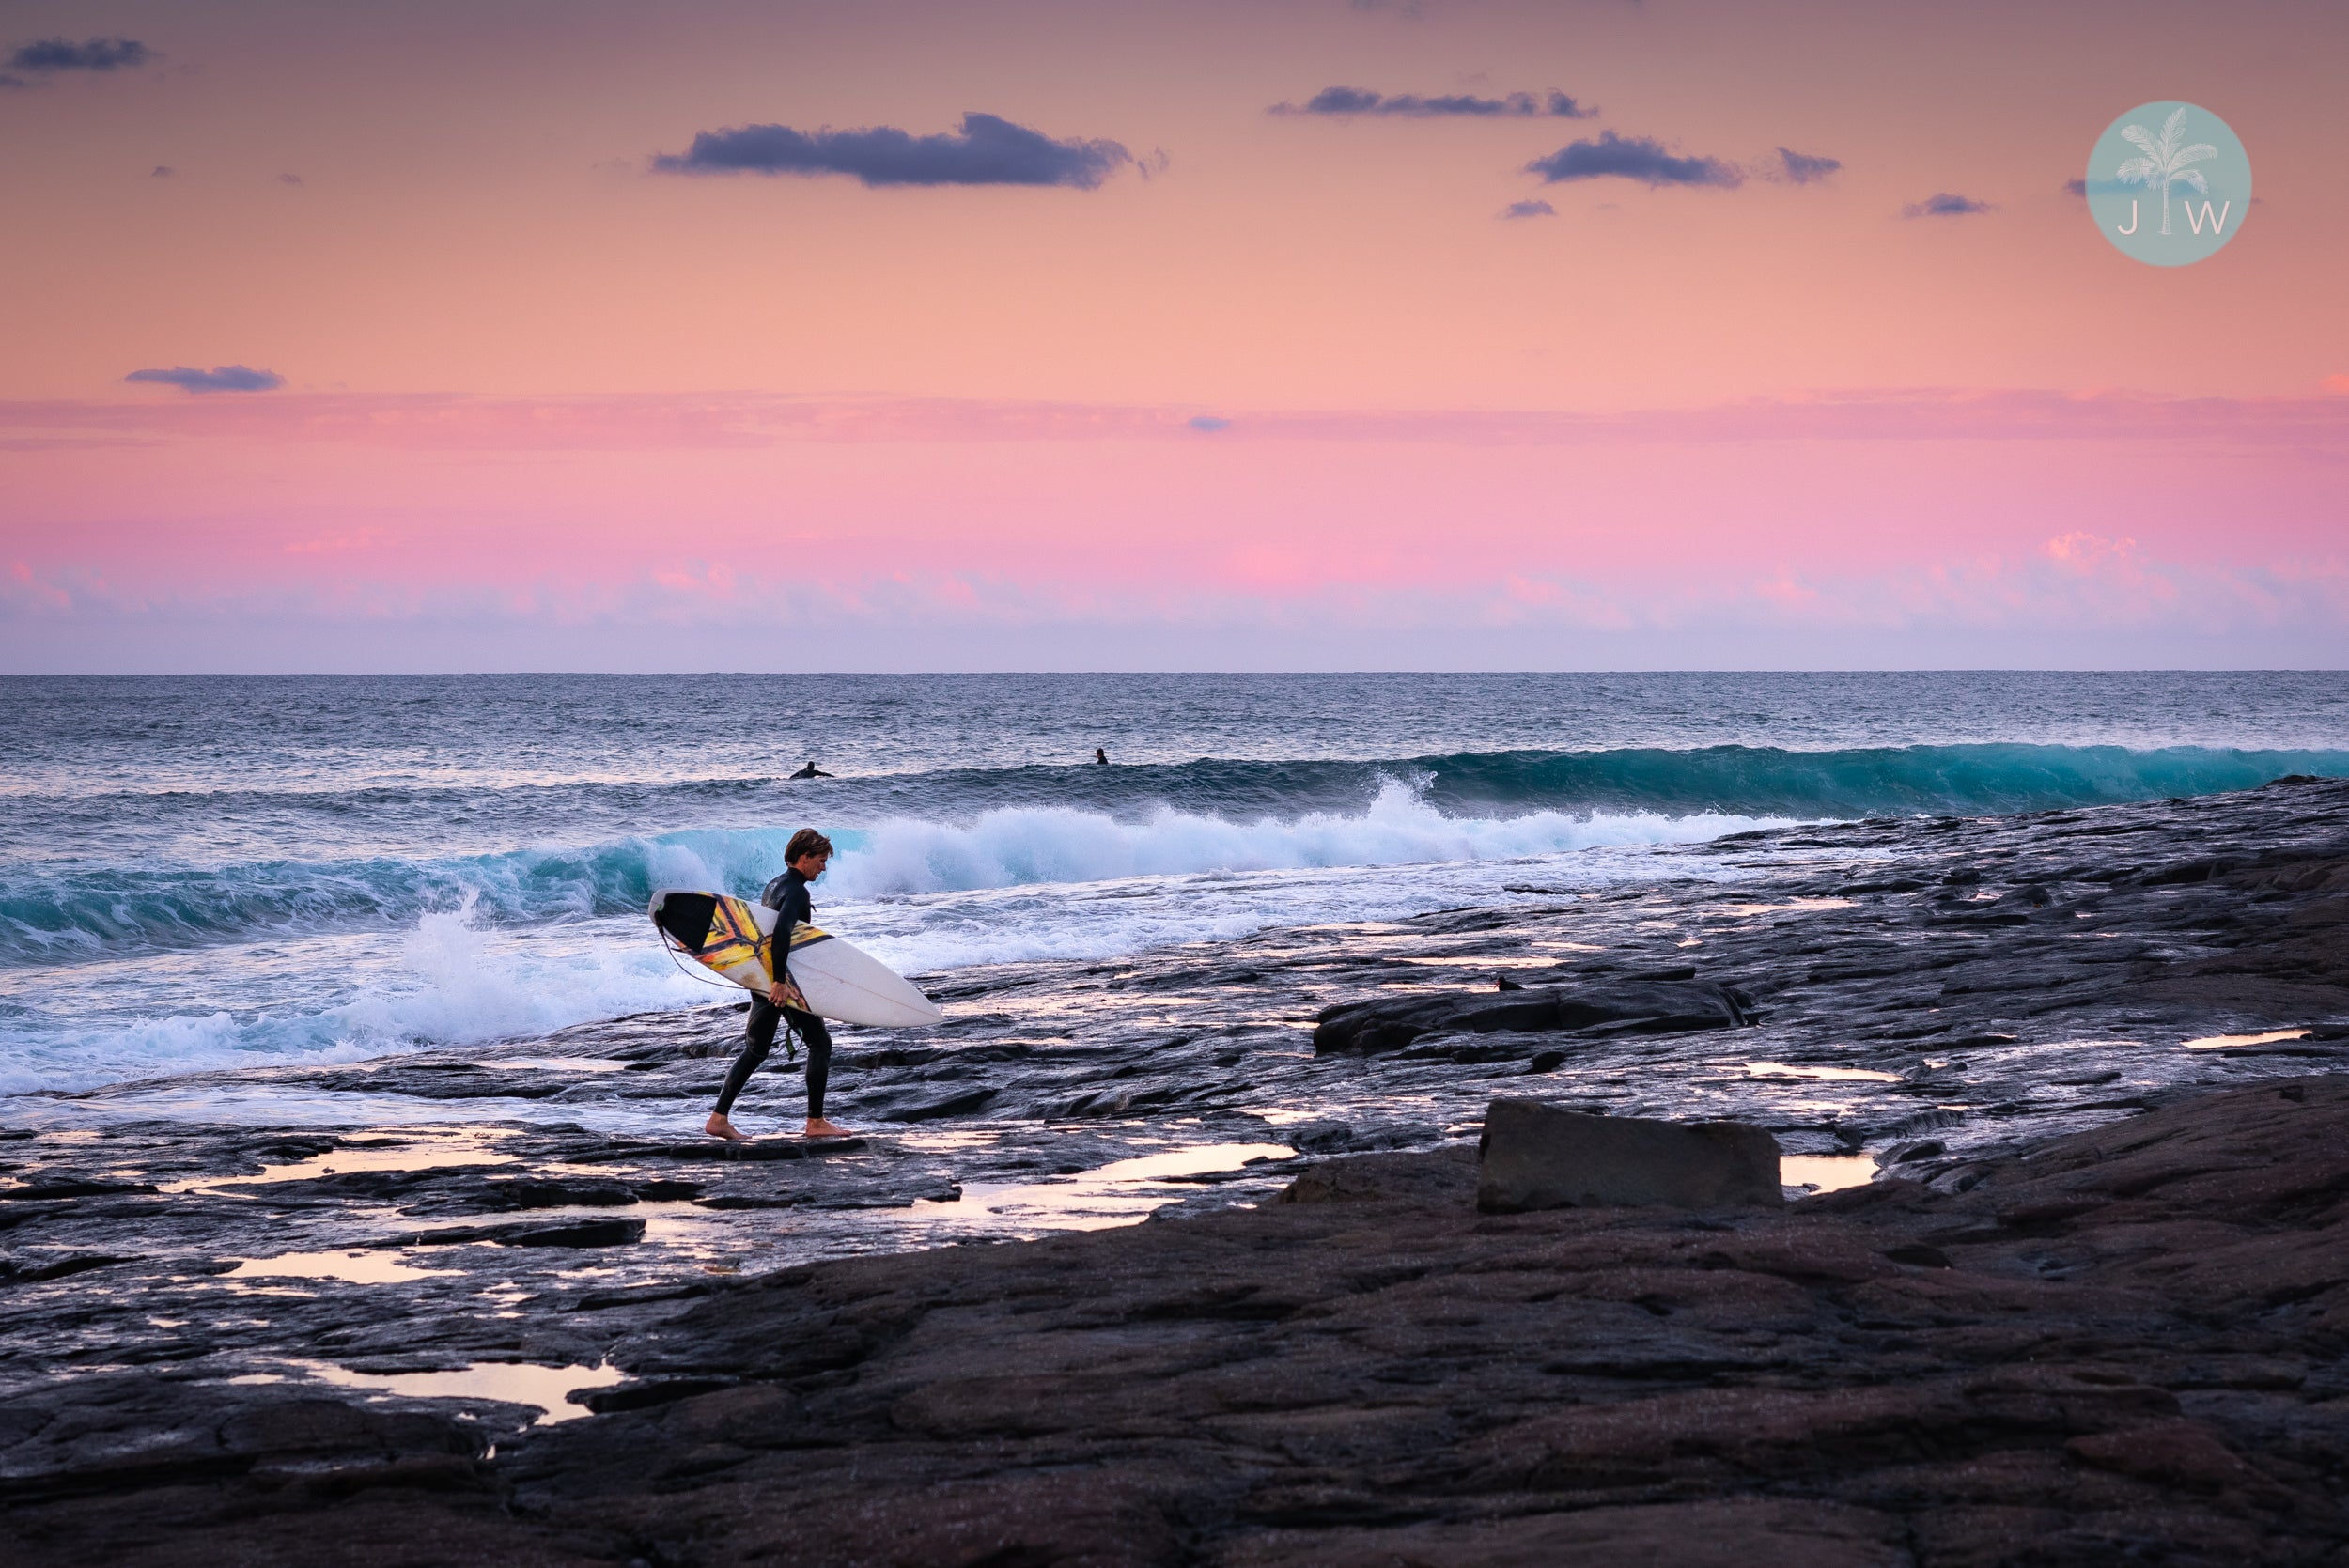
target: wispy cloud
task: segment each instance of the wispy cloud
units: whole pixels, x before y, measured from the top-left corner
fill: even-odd
[[[1274,105],[1267,112],[1284,116],[1302,115],[1330,116],[1379,116],[1422,118],[1449,117],[1554,117],[1575,119],[1594,117],[1598,110],[1583,105],[1571,96],[1554,89],[1540,93],[1522,91],[1493,97],[1461,94],[1434,95],[1391,94],[1335,85],[1317,93],[1301,105],[1286,102]]]
[[[1552,154],[1525,164],[1525,172],[1538,174],[1548,183],[1611,178],[1630,179],[1654,187],[1675,186],[1735,188],[1745,178],[1734,165],[1717,158],[1682,156],[1670,151],[1661,142],[1646,137],[1624,137],[1609,130],[1595,140],[1577,140]]]
[[[1229,428],[1233,422],[1225,417],[1203,414],[1191,417],[1187,422],[1190,427],[1195,430],[1211,433],[1223,431]]]
[[[1781,146],[1776,149],[1781,165],[1780,178],[1796,184],[1809,184],[1826,179],[1843,168],[1842,161],[1829,157],[1799,153]]]
[[[123,378],[126,382],[173,385],[192,394],[225,392],[262,392],[283,387],[284,378],[275,372],[235,365],[204,369],[192,367],[147,368],[132,371]]]
[[[1498,214],[1502,220],[1515,220],[1556,215],[1556,210],[1549,202],[1535,199],[1512,202]]]
[[[1013,185],[1093,189],[1134,157],[1120,143],[1103,139],[1055,139],[991,114],[965,113],[957,132],[917,136],[893,127],[805,132],[780,125],[754,125],[697,133],[686,153],[656,155],[650,167],[662,174],[848,175],[869,186]]]
[[[1797,634],[1801,647],[1866,649],[1877,658],[1934,648],[1943,661],[1979,668],[1984,635],[1999,637],[2004,661],[2124,649],[2156,658],[2184,640],[2239,663],[2282,646],[2338,656],[2349,610],[2349,569],[2318,561],[2253,566],[2161,559],[2126,539],[2076,532],[2030,550],[1862,571],[1723,568],[1658,578],[1607,570],[1500,569],[1435,582],[1411,571],[1333,576],[1316,556],[1299,567],[1279,549],[1200,555],[1186,571],[1143,582],[982,568],[815,570],[778,575],[762,565],[692,556],[593,572],[553,568],[521,582],[446,571],[423,581],[383,574],[364,545],[306,557],[303,576],[265,584],[203,574],[137,584],[84,565],[9,562],[0,579],[0,659],[36,668],[64,629],[80,626],[106,639],[144,634],[154,645],[215,657],[219,635],[291,635],[312,652],[367,631],[405,631],[419,651],[463,629],[497,634],[504,658],[525,668],[546,632],[575,628],[583,658],[679,657],[675,642],[610,637],[626,629],[825,629],[870,661],[972,655],[971,633],[1025,629],[1072,633],[1067,648],[1097,669],[1105,629],[1195,654],[1201,633],[1276,631],[1292,657],[1355,659],[1409,633],[1431,648],[1466,648],[1471,665],[1493,649],[1476,639],[1496,631],[1602,633],[1583,649],[1633,649],[1634,667],[1770,647],[1769,635]],[[685,644],[683,659],[707,658],[706,646]]]
[[[194,398],[155,402],[0,401],[0,447],[22,450],[188,440],[322,443],[400,449],[509,451],[751,449],[795,443],[1159,441],[1187,437],[1197,419],[1221,419],[1257,441],[1539,445],[1803,442],[2133,442],[2224,449],[2296,450],[2349,458],[2349,378],[2336,378],[2329,390],[2296,397],[2186,397],[2127,392],[2077,395],[2035,389],[1855,391],[1744,400],[1700,407],[1569,412],[1544,411],[1235,411],[1206,415],[1149,406],[732,393],[521,397],[427,394],[290,394],[266,398]],[[231,374],[276,380],[270,372],[232,368],[139,372],[138,379],[178,386]]]
[[[105,72],[139,67],[155,58],[155,53],[140,40],[124,38],[91,38],[79,41],[58,37],[32,41],[17,47],[6,58],[7,69],[40,76],[72,71]]]
[[[1933,217],[1954,217],[1987,213],[1996,210],[1994,205],[1951,193],[1938,193],[1921,201],[1907,204],[1901,210],[1902,217],[1910,220]]]

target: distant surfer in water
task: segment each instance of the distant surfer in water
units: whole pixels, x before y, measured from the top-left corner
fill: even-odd
[[[802,768],[789,775],[789,779],[798,780],[819,778],[831,778],[834,776],[817,768],[814,760],[810,759]]]
[[[1108,765],[1108,760],[1104,747],[1097,747],[1094,763],[1097,765]]]
[[[764,995],[754,992],[746,1031],[747,1043],[729,1073],[705,1129],[709,1135],[730,1141],[749,1141],[730,1121],[728,1112],[754,1071],[770,1055],[779,1025],[786,1024],[807,1045],[805,1135],[810,1138],[848,1137],[848,1131],[824,1118],[823,1106],[832,1043],[823,1020],[809,1011],[787,971],[790,935],[797,924],[813,924],[808,885],[822,876],[834,847],[827,837],[810,827],[794,833],[786,849],[786,871],[768,884],[759,901],[779,914],[772,939],[776,980]]]

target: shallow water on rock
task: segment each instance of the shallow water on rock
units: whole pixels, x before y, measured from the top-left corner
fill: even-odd
[[[964,1184],[957,1198],[919,1202],[910,1209],[875,1211],[876,1217],[910,1225],[933,1242],[967,1234],[1023,1237],[1058,1231],[1093,1230],[1140,1222],[1155,1211],[1200,1190],[1180,1184],[1263,1166],[1275,1168],[1299,1157],[1293,1148],[1280,1143],[1225,1143],[1185,1146],[1117,1161],[1088,1171],[1034,1182],[982,1182]]]
[[[608,1364],[547,1366],[518,1362],[480,1361],[455,1369],[383,1374],[360,1373],[327,1361],[289,1359],[279,1362],[285,1372],[250,1374],[226,1380],[238,1386],[280,1382],[311,1382],[368,1393],[420,1399],[487,1401],[535,1407],[539,1412],[530,1424],[552,1424],[590,1415],[587,1407],[569,1399],[570,1394],[612,1386],[623,1380],[619,1370]]]
[[[333,1281],[364,1285],[395,1284],[436,1276],[454,1276],[459,1271],[420,1266],[406,1256],[380,1250],[326,1250],[285,1253],[270,1257],[235,1260],[235,1266],[221,1277],[226,1281],[264,1279]]]

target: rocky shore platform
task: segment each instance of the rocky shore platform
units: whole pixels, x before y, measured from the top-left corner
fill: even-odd
[[[704,1097],[725,1017],[667,1014],[495,1048],[32,1098],[0,1110],[0,1559],[12,1563],[1207,1564],[1406,1563],[2349,1563],[2349,1076],[2332,1073],[2349,1044],[2349,784],[2293,780],[2241,796],[1996,819],[1864,823],[1752,835],[1701,875],[1529,888],[1523,905],[1166,949],[1115,965],[1015,965],[955,977],[942,1031],[850,1041],[835,1071],[864,1140],[728,1151],[645,1130]],[[1480,1215],[1474,1141],[1485,1102],[1503,1094],[1610,1113],[1751,1122],[1778,1139],[1793,1203],[1704,1212],[1620,1207]],[[991,1194],[1046,1192],[1173,1152],[1122,1228],[1066,1231]]]

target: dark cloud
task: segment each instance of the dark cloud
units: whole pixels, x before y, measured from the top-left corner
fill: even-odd
[[[66,71],[109,71],[138,67],[154,58],[154,52],[138,40],[120,38],[93,38],[78,42],[63,38],[51,38],[18,46],[7,58],[6,65],[12,70],[46,75]]]
[[[1784,179],[1796,184],[1807,184],[1822,180],[1839,171],[1843,164],[1834,158],[1798,153],[1781,146],[1777,151],[1782,165]]]
[[[1188,424],[1191,428],[1205,432],[1219,432],[1230,427],[1232,421],[1227,418],[1205,414],[1190,418]]]
[[[0,90],[16,90],[29,88],[32,85],[23,79],[10,74],[0,73]]]
[[[1285,102],[1272,106],[1270,114],[1341,116],[1366,115],[1415,117],[1593,117],[1598,111],[1580,105],[1575,98],[1554,89],[1542,94],[1517,92],[1495,98],[1461,94],[1432,96],[1410,94],[1383,95],[1373,91],[1345,86],[1330,86],[1320,91],[1301,106]]]
[[[1909,219],[1969,215],[1984,213],[1994,210],[1993,205],[1949,193],[1938,193],[1921,201],[1908,204],[1902,209],[1902,217]]]
[[[2075,197],[2085,198],[2087,194],[2087,182],[2085,179],[2076,178],[2065,182],[2064,188],[2067,194]]]
[[[173,166],[165,165],[157,165],[152,168],[150,178],[157,179],[169,179],[176,178],[177,170]]]
[[[656,155],[651,165],[656,172],[678,174],[846,174],[868,186],[1012,185],[1092,189],[1134,158],[1121,144],[1107,140],[1057,140],[993,115],[966,113],[957,133],[916,136],[892,127],[804,132],[779,125],[754,125],[696,134],[687,153]]]
[[[289,187],[302,187],[304,182],[299,175],[288,172],[279,174],[275,179],[277,182]]]
[[[1525,164],[1525,172],[1535,173],[1550,183],[1603,178],[1624,178],[1657,187],[1671,185],[1735,188],[1745,178],[1733,166],[1717,158],[1675,156],[1657,140],[1643,137],[1622,137],[1608,130],[1595,140],[1575,141],[1553,154]]]
[[[274,372],[233,365],[207,370],[194,367],[150,368],[136,370],[124,377],[125,382],[172,385],[193,394],[222,392],[259,392],[276,389],[284,385],[284,378]]]
[[[1501,212],[1500,218],[1511,220],[1557,215],[1555,209],[1547,201],[1534,199],[1513,202]]]

